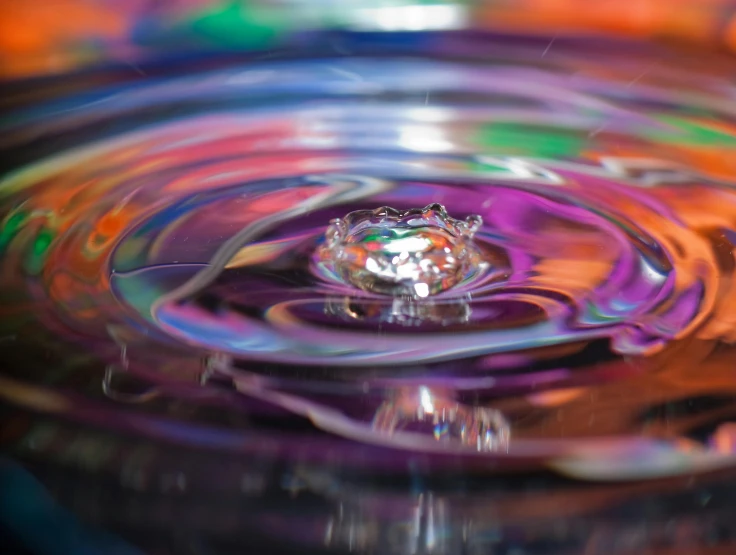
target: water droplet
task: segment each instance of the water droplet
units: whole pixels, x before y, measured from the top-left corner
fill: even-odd
[[[376,412],[373,422],[373,429],[382,434],[392,435],[398,432],[410,432],[429,435],[437,441],[445,444],[449,447],[468,447],[480,452],[499,451],[507,451],[510,437],[510,425],[499,411],[484,407],[472,407],[458,403],[449,397],[423,386],[415,390],[406,390],[399,393],[394,399],[384,402]]]
[[[482,224],[482,218],[474,214],[463,221],[451,218],[441,204],[430,204],[424,208],[401,211],[388,207],[352,212],[343,218],[332,221],[325,235],[325,243],[317,252],[319,262],[345,281],[358,288],[371,292],[420,298],[428,297],[453,287],[483,267],[484,263],[472,239]]]

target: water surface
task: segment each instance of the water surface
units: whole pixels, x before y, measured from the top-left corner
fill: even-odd
[[[314,39],[309,51],[144,67],[142,75],[110,69],[39,82],[40,97],[31,104],[10,86],[0,141],[9,161],[0,186],[0,396],[18,423],[7,444],[19,456],[108,473],[134,489],[188,492],[216,460],[239,469],[219,487],[259,498],[271,490],[312,492],[329,505],[359,492],[356,514],[324,517],[321,511],[294,537],[305,544],[345,546],[341,526],[364,548],[377,549],[390,526],[417,510],[443,523],[445,552],[469,541],[459,522],[488,527],[481,499],[477,515],[453,485],[447,498],[413,482],[412,493],[368,494],[362,484],[337,484],[347,475],[380,480],[496,480],[500,476],[545,472],[583,482],[631,481],[638,495],[648,481],[728,472],[736,461],[735,391],[736,94],[733,59],[690,51],[616,41],[544,40],[454,34],[409,41],[345,38]],[[483,222],[473,238],[481,267],[420,298],[363,288],[318,261],[330,221],[357,210],[421,208],[438,202],[456,219],[479,215]],[[253,510],[277,537],[290,503],[279,511]],[[161,445],[197,453],[199,463],[167,460]],[[367,535],[356,540],[350,519]]]

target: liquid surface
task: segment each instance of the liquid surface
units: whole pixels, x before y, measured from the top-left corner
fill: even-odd
[[[346,42],[347,58],[316,41],[314,56],[204,63],[185,69],[152,67],[135,80],[112,72],[80,75],[48,86],[57,96],[19,105],[2,120],[1,144],[14,161],[0,182],[0,395],[8,405],[117,436],[169,442],[213,454],[362,473],[405,475],[418,464],[432,477],[460,470],[483,476],[543,469],[586,481],[644,480],[728,469],[736,463],[736,284],[736,87],[733,60],[638,44],[478,37],[456,35],[400,47]],[[401,230],[383,224],[332,240],[328,227],[334,219],[388,205],[401,212],[437,203],[460,221],[479,215],[471,240],[428,226]],[[39,419],[14,448],[51,451],[47,421]],[[427,271],[413,257],[418,251],[439,253]],[[340,531],[345,519],[331,524],[332,543],[345,547]],[[112,456],[88,464],[124,464]]]

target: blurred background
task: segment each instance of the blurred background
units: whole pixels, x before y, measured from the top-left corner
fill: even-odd
[[[282,47],[299,37],[319,29],[371,32],[442,31],[464,29],[547,35],[604,34],[636,38],[671,40],[700,43],[714,48],[736,50],[736,3],[732,0],[488,0],[224,0],[58,0],[4,1],[0,7],[0,75],[6,79],[64,72],[105,62],[131,64],[149,56],[175,56],[194,51],[259,51]]]

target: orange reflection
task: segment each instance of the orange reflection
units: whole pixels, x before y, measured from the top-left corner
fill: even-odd
[[[30,74],[52,73],[67,70],[86,63],[100,56],[91,46],[95,40],[113,41],[126,40],[130,25],[131,7],[121,10],[108,3],[80,0],[55,0],[51,2],[30,0],[32,1],[2,2],[0,6],[0,77],[12,77]]]

